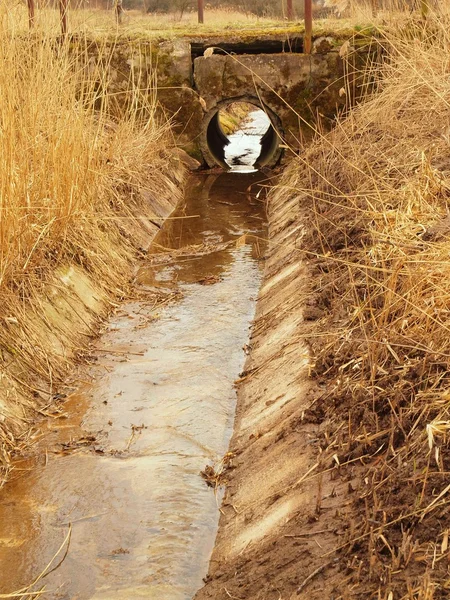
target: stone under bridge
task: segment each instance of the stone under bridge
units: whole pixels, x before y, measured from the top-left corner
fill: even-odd
[[[161,108],[172,120],[178,145],[200,161],[211,167],[218,165],[228,168],[224,161],[224,148],[228,141],[220,127],[218,113],[221,108],[235,101],[247,101],[265,110],[272,124],[263,138],[258,166],[275,166],[288,147],[297,152],[310,137],[319,119],[325,129],[330,128],[338,111],[356,99],[366,88],[358,83],[356,75],[369,57],[372,61],[376,46],[370,36],[360,35],[349,37],[320,36],[313,41],[313,52],[309,55],[303,54],[303,37],[277,35],[240,39],[208,38],[153,41],[126,41],[114,44],[107,59],[110,65],[113,91],[117,92],[125,88],[130,77],[152,88],[153,74],[157,73],[157,97]],[[92,46],[90,51],[92,61],[101,58],[99,50]]]

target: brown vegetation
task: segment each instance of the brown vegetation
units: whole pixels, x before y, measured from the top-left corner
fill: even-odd
[[[235,102],[220,110],[219,115],[220,124],[225,134],[229,135],[237,131],[248,116],[250,112],[254,111],[258,107],[246,102]]]
[[[169,38],[182,36],[219,35],[230,37],[253,35],[278,34],[297,36],[302,34],[303,28],[302,16],[298,14],[293,22],[286,21],[282,15],[257,16],[250,9],[246,11],[232,6],[222,6],[218,8],[205,6],[205,24],[198,26],[196,10],[185,11],[181,14],[180,5],[169,8],[169,12],[163,13],[157,11],[148,13],[134,9],[125,11],[122,16],[122,22],[119,27],[114,11],[100,8],[70,8],[68,16],[68,34],[83,34],[95,39],[114,38],[141,38],[150,39]],[[332,11],[326,18],[319,12],[314,13],[314,34],[318,36],[322,35],[341,33],[345,35],[354,31],[355,25],[358,29],[371,26],[373,20],[370,9],[364,6],[353,9],[351,18],[337,18]],[[24,4],[10,6],[0,3],[2,21],[12,30],[17,33],[27,32],[29,27],[28,12]],[[35,30],[57,35],[61,32],[60,14],[59,10],[40,4],[35,11]],[[381,23],[387,13],[383,13],[376,23]]]
[[[316,142],[301,159],[292,163],[282,182],[284,196],[296,194],[303,225],[298,241],[311,275],[310,297],[305,312],[311,355],[311,374],[319,389],[303,422],[318,425],[320,464],[335,471],[339,478],[358,479],[358,486],[349,484],[350,506],[336,513],[342,533],[332,557],[339,557],[340,575],[332,584],[333,598],[446,599],[450,588],[448,561],[450,440],[449,435],[450,345],[449,322],[450,231],[448,207],[450,192],[450,116],[449,51],[448,20],[442,15],[425,26],[411,24],[406,34],[390,36],[390,57],[381,70],[378,93],[339,122],[332,133]]]
[[[6,27],[0,31],[0,140],[1,150],[0,175],[0,466],[8,467],[10,453],[21,443],[18,437],[29,431],[37,412],[47,413],[58,384],[67,373],[76,355],[82,351],[95,327],[95,317],[106,310],[115,296],[123,295],[131,267],[130,261],[145,238],[142,234],[148,220],[136,225],[142,216],[151,217],[161,199],[174,203],[178,195],[176,181],[180,173],[169,150],[168,126],[158,124],[154,116],[155,103],[151,95],[139,94],[130,83],[130,111],[115,122],[108,115],[109,102],[105,72],[87,63],[82,46],[67,45],[51,38],[17,37]]]

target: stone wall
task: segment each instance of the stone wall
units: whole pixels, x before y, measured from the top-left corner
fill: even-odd
[[[278,117],[285,140],[289,145],[298,146],[299,128],[306,139],[311,136],[318,110],[324,118],[332,120],[338,108],[342,108],[345,103],[345,96],[340,96],[339,91],[343,85],[343,62],[336,51],[321,55],[285,54],[223,56],[219,55],[196,58],[194,64],[194,79],[197,90],[205,102],[207,111],[213,111],[224,100],[245,97],[254,99],[256,103],[269,108]]]
[[[107,84],[112,92],[112,107],[119,111],[130,97],[130,81],[134,81],[151,98],[156,94],[161,115],[172,119],[174,135],[179,146],[196,158],[203,161],[205,142],[205,129],[212,116],[227,101],[242,99],[250,100],[263,107],[267,107],[276,117],[274,125],[286,143],[295,149],[310,138],[319,118],[324,128],[331,127],[337,111],[354,101],[361,88],[349,74],[359,70],[370,57],[371,61],[378,47],[369,40],[346,40],[323,37],[314,40],[312,56],[292,52],[260,54],[231,54],[215,53],[193,59],[190,41],[182,39],[151,41],[138,39],[99,44],[92,42],[88,46],[89,67],[94,74],[99,61],[109,64],[110,80]],[[346,54],[342,56],[343,43]],[[218,40],[211,40],[212,47]]]

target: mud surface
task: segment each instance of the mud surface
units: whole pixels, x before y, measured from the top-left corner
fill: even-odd
[[[158,235],[136,278],[136,301],[120,308],[89,360],[95,363],[85,379],[61,406],[60,412],[35,430],[35,454],[16,464],[12,478],[2,491],[0,507],[0,592],[8,593],[30,583],[48,565],[72,526],[70,546],[62,564],[44,579],[48,599],[132,599],[142,597],[168,600],[191,599],[205,574],[218,523],[218,499],[200,476],[200,469],[219,460],[227,450],[235,408],[234,382],[241,371],[260,279],[265,231],[264,203],[246,190],[258,191],[256,175],[230,175],[194,177],[188,182],[186,199]]]
[[[346,510],[352,478],[351,468],[341,468],[331,458],[328,464],[321,462],[319,427],[308,415],[317,393],[309,377],[310,359],[305,337],[310,276],[302,259],[301,241],[304,234],[295,195],[281,192],[271,196],[269,208],[269,249],[264,279],[260,292],[256,318],[250,343],[251,354],[245,366],[245,374],[239,383],[236,424],[230,447],[234,455],[228,477],[227,491],[223,503],[219,530],[205,586],[195,595],[195,600],[292,600],[300,598],[343,598],[334,595],[332,578],[337,566],[334,552],[341,538],[339,514]]]

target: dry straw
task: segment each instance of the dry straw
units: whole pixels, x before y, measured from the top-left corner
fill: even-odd
[[[341,511],[342,529],[346,531],[336,551],[343,568],[337,598],[388,598],[418,600],[447,598],[450,588],[448,561],[450,441],[450,221],[448,205],[450,190],[450,23],[445,13],[431,15],[427,24],[415,19],[400,30],[385,31],[388,56],[380,71],[377,93],[339,122],[326,139],[320,139],[298,160],[290,165],[277,194],[298,195],[299,207],[305,226],[301,244],[313,278],[310,292],[321,318],[308,326],[314,378],[327,386],[326,392],[319,394],[306,418],[321,425],[322,448],[329,448],[329,464],[344,477],[358,476],[360,482],[350,509]],[[351,469],[342,465],[349,462],[360,465]],[[333,455],[340,465],[333,465]]]
[[[55,271],[74,265],[92,280],[106,299],[122,294],[134,249],[133,224],[139,215],[152,213],[148,198],[176,196],[172,159],[169,151],[168,124],[160,125],[155,116],[155,97],[149,90],[154,82],[142,79],[136,70],[121,93],[125,110],[119,111],[118,96],[110,93],[108,61],[111,56],[111,45],[97,48],[97,54],[107,58],[96,63],[87,52],[88,42],[82,38],[65,42],[42,33],[15,35],[6,3],[0,3],[0,376],[0,466],[7,467],[11,453],[29,443],[25,434],[36,417],[36,411],[46,414],[56,385],[64,377],[75,355],[82,350],[88,338],[48,320],[48,298],[59,291],[62,282],[54,278]],[[145,200],[142,190],[151,193]]]

